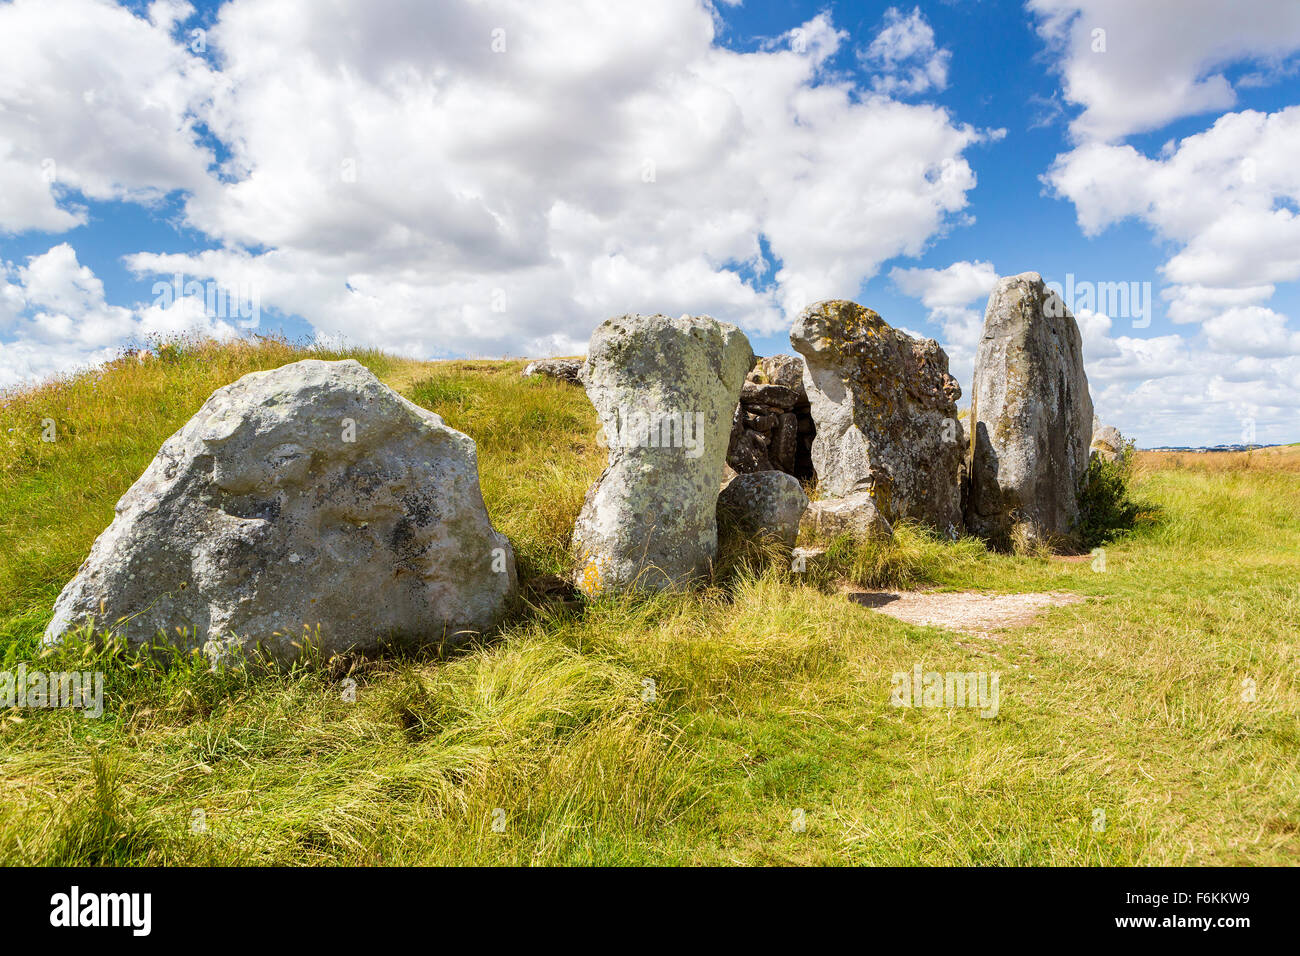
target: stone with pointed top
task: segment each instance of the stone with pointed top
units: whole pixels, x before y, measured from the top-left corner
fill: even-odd
[[[803,379],[817,433],[812,445],[812,460],[822,498],[847,498],[867,494],[887,525],[905,519],[923,522],[943,532],[961,523],[960,472],[963,452],[956,402],[961,390],[949,372],[947,355],[934,340],[916,339],[886,324],[877,313],[848,300],[830,300],[812,305],[800,314],[790,334],[792,344],[805,360]],[[864,517],[863,526],[874,526],[874,521]]]
[[[1068,542],[1078,518],[1078,494],[1087,473],[1094,415],[1082,355],[1082,339],[1076,322],[1058,295],[1046,286],[1039,274],[1030,272],[999,279],[990,297],[976,357],[972,404],[973,450],[966,518],[969,529],[1003,546],[1018,538],[1050,544]]]

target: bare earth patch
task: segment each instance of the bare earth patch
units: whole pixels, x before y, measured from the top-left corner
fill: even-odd
[[[1033,622],[1046,608],[1079,603],[1087,599],[1078,595],[1060,592],[1005,594],[992,594],[981,592],[939,592],[849,591],[846,596],[853,602],[908,623],[937,627],[978,637],[987,637],[999,630],[1025,626]]]

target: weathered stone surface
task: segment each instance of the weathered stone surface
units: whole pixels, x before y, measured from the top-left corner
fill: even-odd
[[[717,502],[719,515],[728,514],[740,533],[748,535],[768,535],[774,537],[787,547],[793,547],[797,538],[802,516],[808,505],[808,500],[798,480],[792,476],[778,471],[764,471],[757,473],[738,475],[721,491]]]
[[[961,411],[958,422],[958,433],[959,443],[963,451],[959,473],[960,503],[963,520],[959,526],[949,533],[950,538],[957,538],[966,528],[964,517],[967,512],[970,490],[970,469],[973,447],[971,440],[970,425],[970,409]]]
[[[781,416],[778,425],[774,430],[770,448],[770,454],[779,470],[791,475],[794,470],[798,448],[798,416],[793,412],[787,412]]]
[[[728,464],[739,472],[748,473],[765,470],[781,471],[803,480],[814,478],[811,456],[812,437],[815,432],[807,397],[802,382],[803,360],[797,357],[778,355],[758,360],[744,382],[727,454]],[[794,428],[791,432],[789,416],[793,416]]]
[[[807,399],[804,393],[803,376],[804,361],[799,357],[782,354],[759,359],[754,368],[749,374],[748,381],[761,384],[766,383],[785,387],[795,392],[799,403],[805,403]]]
[[[1050,542],[1071,535],[1078,517],[1077,494],[1087,472],[1093,416],[1078,326],[1060,298],[1045,285],[1040,275],[1031,272],[999,279],[990,297],[976,359],[972,399],[973,455],[966,520],[971,531],[1004,545],[1014,536]]]
[[[752,473],[773,470],[773,466],[770,460],[766,441],[760,433],[750,429],[743,429],[735,444],[731,447],[727,457],[727,464],[739,473]]]
[[[707,317],[626,315],[606,321],[594,331],[582,377],[609,443],[609,465],[589,491],[574,530],[575,582],[588,596],[610,588],[664,589],[687,584],[708,571],[717,549],[716,507],[719,483],[741,385],[754,360],[749,342],[739,328]]]
[[[435,641],[493,626],[516,584],[513,554],[507,539],[492,528],[480,492],[474,441],[386,387],[358,362],[309,360],[249,375],[213,393],[196,415],[163,445],[157,457],[117,504],[116,516],[58,599],[45,637],[54,640],[92,615],[98,627],[113,630],[138,643],[159,634],[181,647],[233,650],[259,643],[280,658],[294,657],[307,629],[316,645],[328,652],[375,646],[386,641]]]
[[[581,385],[580,372],[583,364],[582,360],[554,359],[541,359],[530,362],[521,373],[521,377],[527,378],[537,376],[551,377],[575,385]]]
[[[892,538],[893,530],[890,522],[881,515],[869,491],[861,491],[845,497],[821,499],[811,502],[803,515],[802,524],[810,533],[822,538],[832,538],[845,533],[860,538]]]
[[[1125,445],[1123,437],[1117,428],[1107,425],[1101,425],[1094,415],[1094,424],[1089,451],[1108,461],[1117,461],[1124,455]]]
[[[742,386],[741,399],[741,404],[760,404],[784,410],[793,409],[798,399],[797,393],[792,389],[784,386],[771,384],[758,384],[746,381]]]
[[[822,495],[831,498],[869,493],[881,515],[890,523],[906,518],[926,523],[946,533],[961,522],[959,476],[963,452],[955,402],[961,390],[948,371],[948,357],[934,340],[917,340],[887,325],[877,313],[847,300],[831,300],[812,305],[801,313],[790,334],[792,344],[805,358],[804,382],[817,430],[810,453]]]

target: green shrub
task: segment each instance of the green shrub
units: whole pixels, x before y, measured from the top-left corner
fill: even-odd
[[[1079,514],[1078,536],[1087,549],[1108,543],[1134,527],[1144,507],[1132,497],[1132,488],[1134,452],[1131,440],[1114,461],[1093,454],[1079,499]]]

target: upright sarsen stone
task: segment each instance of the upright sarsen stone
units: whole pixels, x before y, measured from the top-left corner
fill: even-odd
[[[935,341],[916,339],[886,324],[877,313],[848,300],[831,300],[812,305],[800,314],[790,334],[792,344],[805,360],[803,379],[817,433],[812,444],[812,460],[822,497],[829,499],[870,497],[875,512],[888,525],[901,519],[916,520],[949,534],[961,526],[959,473],[964,452],[956,404],[961,389],[948,371],[948,357]],[[879,527],[874,514],[864,523]]]
[[[1057,293],[1047,288],[1039,274],[1031,272],[999,279],[989,300],[977,353],[972,398],[972,459],[966,519],[969,529],[1000,544],[1008,544],[1013,536],[1050,543],[1071,536],[1078,518],[1077,496],[1088,469],[1093,412],[1083,361],[1081,336],[1076,323]]]
[[[115,518],[58,599],[45,637],[52,641],[89,619],[137,644],[162,636],[183,647],[246,648],[257,642],[282,659],[296,656],[306,634],[325,652],[372,647],[388,641],[414,643],[439,641],[487,629],[498,620],[517,582],[510,543],[492,528],[481,496],[474,441],[388,388],[358,362],[308,360],[252,374],[214,392],[195,416],[163,445],[157,457],[117,504]]]
[[[1090,447],[1090,452],[1097,455],[1103,459],[1112,462],[1119,461],[1124,458],[1126,447],[1122,434],[1113,426],[1101,424],[1094,414],[1094,419]]]
[[[706,317],[625,315],[606,321],[593,332],[582,377],[609,445],[609,465],[589,491],[574,529],[575,582],[586,595],[627,587],[657,590],[683,585],[707,573],[717,551],[716,507],[726,451],[741,385],[754,360],[748,340],[737,327]]]

